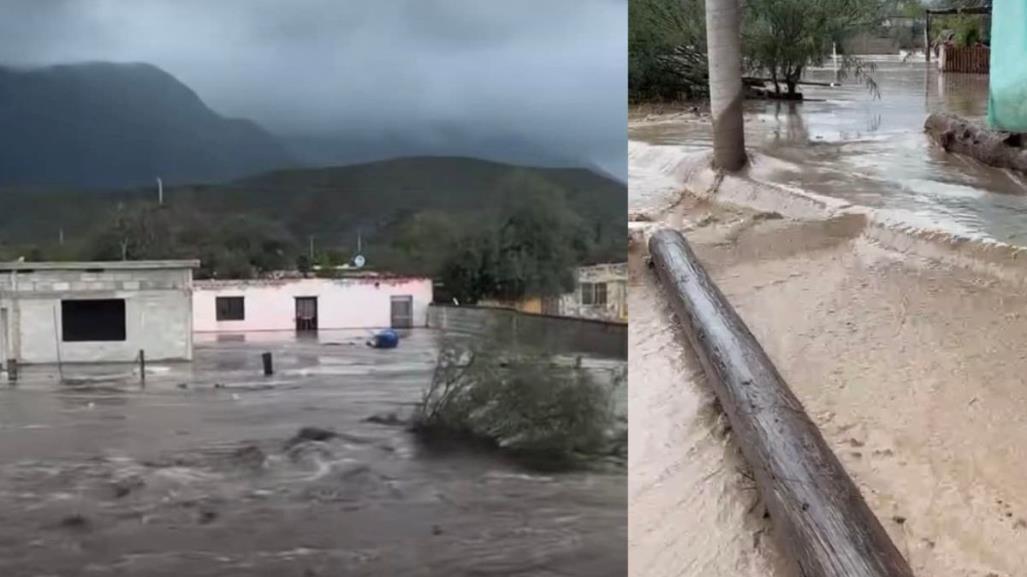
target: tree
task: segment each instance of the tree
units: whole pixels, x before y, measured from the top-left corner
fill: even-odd
[[[740,170],[745,164],[746,157],[744,140],[742,66],[741,37],[740,23],[741,15],[737,0],[706,0],[706,25],[709,62],[709,83],[714,142],[714,163],[719,168],[730,171]]]
[[[633,101],[652,100],[675,100],[682,97],[693,98],[706,95],[708,88],[708,70],[705,57],[706,38],[703,22],[703,0],[629,0],[629,38],[628,45],[629,67],[629,96]]]
[[[572,290],[574,286],[574,270],[591,248],[592,233],[576,213],[569,208],[561,189],[540,178],[524,173],[517,173],[500,184],[507,191],[503,196],[508,199],[484,226],[470,232],[456,243],[454,249],[442,266],[441,278],[448,292],[462,302],[475,302],[485,297],[513,301],[528,296],[555,296]]]
[[[238,215],[220,218],[201,213],[188,206],[168,207],[143,202],[118,207],[92,234],[86,243],[83,257],[88,260],[199,258],[202,264],[196,272],[197,278],[248,278],[260,273],[290,267],[295,260],[296,244],[290,233],[279,223],[253,215]]]
[[[752,71],[769,75],[776,93],[780,94],[780,83],[785,85],[788,97],[797,98],[797,86],[806,68],[821,64],[826,56],[831,53],[833,44],[844,49],[844,41],[858,33],[878,25],[887,13],[889,0],[749,0],[746,4],[744,42],[747,68]],[[878,89],[871,76],[873,67],[843,52],[840,72],[844,75],[850,74],[866,83],[869,89],[876,94]]]

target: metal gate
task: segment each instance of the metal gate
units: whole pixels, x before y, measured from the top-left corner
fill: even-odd
[[[413,328],[412,296],[391,296],[391,328]]]
[[[296,331],[316,331],[318,328],[318,314],[317,297],[295,297],[296,313]]]

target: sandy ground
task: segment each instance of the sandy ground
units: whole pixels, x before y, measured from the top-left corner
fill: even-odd
[[[712,395],[687,344],[674,331],[669,309],[651,271],[644,266],[646,229],[671,225],[683,230],[712,275],[775,362],[918,575],[937,577],[991,577],[1023,575],[1027,560],[1027,494],[1021,483],[1027,460],[1027,297],[1021,289],[987,276],[949,267],[883,247],[864,234],[865,219],[857,214],[822,220],[795,220],[686,198],[669,209],[634,218],[653,221],[634,225],[631,262],[629,543],[632,576],[788,575],[776,555],[770,522],[765,520],[737,449],[712,404]]]

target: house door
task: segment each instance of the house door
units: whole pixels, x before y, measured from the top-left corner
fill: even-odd
[[[391,328],[413,328],[412,296],[393,296],[391,299]]]
[[[296,307],[296,331],[318,331],[318,316],[317,297],[296,297],[295,301]]]

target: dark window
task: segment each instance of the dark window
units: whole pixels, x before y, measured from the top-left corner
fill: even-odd
[[[607,287],[606,283],[580,283],[581,297],[581,301],[582,305],[593,306],[605,306],[607,302]]]
[[[125,301],[121,299],[100,299],[96,300],[62,300],[62,339],[66,342],[108,341],[126,341]]]
[[[607,283],[597,283],[594,285],[595,295],[594,304],[604,306],[607,304]]]
[[[216,321],[230,321],[245,320],[245,316],[244,297],[216,297]]]

